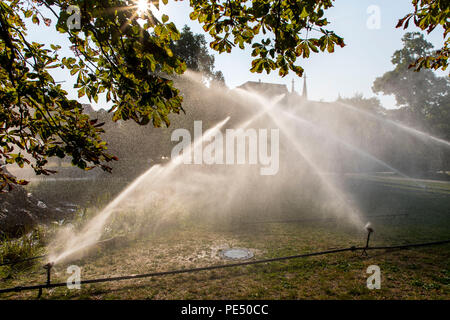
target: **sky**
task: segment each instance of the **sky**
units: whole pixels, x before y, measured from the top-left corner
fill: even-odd
[[[308,92],[310,100],[323,101],[335,101],[339,94],[343,97],[350,97],[357,93],[362,93],[366,98],[377,96],[385,108],[396,108],[395,99],[391,96],[375,95],[371,90],[374,80],[388,71],[392,70],[391,57],[394,52],[402,47],[401,37],[408,31],[419,31],[412,23],[407,31],[395,28],[398,20],[414,9],[410,0],[336,0],[333,7],[325,12],[330,24],[326,27],[345,39],[346,47],[342,48],[338,47],[333,54],[325,53],[314,54],[308,59],[300,59],[296,62],[304,68],[307,76]],[[301,93],[304,80],[292,73],[282,79],[277,72],[259,74],[250,72],[251,62],[251,49],[248,45],[245,50],[240,50],[237,46],[230,54],[226,53],[219,54],[211,50],[216,59],[216,69],[223,72],[227,86],[233,88],[249,81],[259,81],[284,84],[290,89],[294,78],[296,91]],[[160,3],[160,10],[156,15],[167,14],[180,30],[185,25],[189,26],[193,32],[205,34],[207,41],[212,38],[205,33],[198,22],[190,20],[189,15],[191,11],[188,1],[177,1],[169,0],[168,6]],[[30,26],[29,33],[30,37],[40,42],[48,43],[69,44],[64,36],[49,28],[38,28]],[[64,71],[57,71],[54,78],[58,81],[66,81],[63,86],[69,93],[70,98],[76,98],[77,94],[73,87],[73,81],[68,73]],[[443,36],[442,29],[438,28],[425,38],[439,48],[443,46]],[[95,109],[106,107],[105,99],[100,99],[98,104],[92,103]],[[86,97],[80,102],[89,103]]]

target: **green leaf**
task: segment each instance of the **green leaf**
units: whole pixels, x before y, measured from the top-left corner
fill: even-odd
[[[85,97],[86,91],[85,87],[84,87],[79,90],[78,91],[78,98],[82,98],[84,95]]]
[[[303,19],[307,18],[309,15],[310,14],[306,11],[306,7],[303,7],[302,14],[301,12],[300,18]]]

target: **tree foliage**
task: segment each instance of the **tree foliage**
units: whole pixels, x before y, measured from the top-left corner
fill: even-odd
[[[15,1],[0,2],[1,42],[0,96],[1,106],[1,129],[0,135],[1,158],[8,164],[15,163],[22,167],[29,162],[38,174],[52,173],[44,168],[50,156],[72,157],[72,163],[83,169],[99,166],[106,170],[110,169],[104,163],[115,159],[106,152],[106,146],[99,136],[101,125],[84,114],[78,101],[68,99],[67,94],[53,78],[49,70],[55,68],[67,68],[76,79],[79,99],[85,95],[92,101],[98,101],[98,94],[105,92],[107,100],[112,102],[113,106],[110,111],[114,113],[114,120],[133,120],[142,125],[152,122],[156,127],[164,123],[169,124],[168,114],[180,112],[182,100],[172,81],[163,74],[182,73],[186,67],[180,59],[174,56],[169,46],[171,42],[179,39],[179,33],[173,23],[157,22],[150,12],[146,15],[144,25],[139,24],[135,8],[131,10],[129,1],[52,1]],[[46,48],[43,44],[27,41],[25,20],[29,19],[36,25],[52,26],[51,18],[44,16],[43,5],[52,13],[58,31],[67,35],[72,46],[74,57],[59,57],[60,47],[56,45]],[[80,9],[80,30],[70,30],[68,23],[70,17],[68,11],[69,5],[77,5]],[[2,170],[3,189],[16,181]]]
[[[171,44],[180,40],[180,33],[165,14],[159,22],[149,10],[141,15],[137,15],[137,3],[133,1],[116,0],[89,1],[85,0],[12,0],[0,2],[1,41],[0,96],[1,100],[0,131],[1,160],[8,164],[15,163],[22,167],[30,163],[38,174],[52,173],[45,169],[49,156],[71,157],[73,164],[85,169],[99,166],[106,170],[110,168],[104,164],[116,158],[108,154],[106,144],[100,139],[101,125],[84,114],[80,102],[68,99],[67,94],[53,78],[50,71],[55,68],[66,68],[75,78],[79,98],[86,96],[92,101],[98,101],[98,95],[105,92],[107,101],[112,103],[111,111],[115,121],[131,119],[142,126],[152,122],[154,126],[169,125],[168,114],[182,111],[182,98],[169,76],[175,74],[182,74],[186,69],[186,63],[172,52]],[[280,75],[287,75],[289,68],[301,76],[303,69],[295,64],[297,57],[308,58],[311,52],[325,51],[333,52],[335,44],[343,46],[343,39],[324,29],[327,24],[324,11],[332,6],[332,0],[286,1],[254,1],[250,6],[246,1],[191,1],[192,9],[191,18],[199,21],[214,39],[210,47],[220,52],[229,51],[236,45],[243,49],[245,44],[253,45],[252,72],[280,70]],[[26,19],[43,28],[55,26],[57,30],[68,36],[74,56],[60,56],[60,48],[57,44],[47,48],[43,44],[29,41],[27,36]],[[72,29],[68,23],[72,17],[69,11],[71,5],[78,6],[80,19],[79,29]],[[14,183],[23,183],[1,170],[2,190]],[[309,37],[314,28],[321,34],[320,38]],[[255,44],[255,37],[261,32],[266,37]],[[211,61],[203,64],[207,68]]]
[[[385,110],[381,104],[380,100],[375,97],[367,98],[366,99],[362,93],[356,93],[353,97],[347,98],[345,98],[339,97],[337,101],[340,102],[354,106],[354,107],[362,109],[364,111],[377,115],[384,115],[385,111]]]
[[[208,80],[221,83],[224,83],[225,79],[221,71],[215,71],[215,59],[213,55],[209,53],[206,39],[204,35],[193,33],[188,26],[184,26],[179,39],[172,44],[171,48],[175,55],[181,58],[186,64],[188,69],[194,71],[199,72],[205,76]]]
[[[191,20],[196,20],[203,25],[203,29],[211,35],[214,40],[210,44],[213,49],[219,52],[231,52],[233,48],[237,46],[242,50],[247,45],[251,46],[253,59],[251,71],[259,73],[265,71],[269,73],[274,70],[279,70],[279,76],[286,76],[290,70],[302,77],[304,69],[296,63],[298,57],[309,58],[310,54],[326,51],[330,53],[334,52],[336,45],[344,47],[344,40],[333,32],[324,28],[329,25],[324,12],[331,7],[333,1],[327,0],[285,1],[281,0],[270,1],[264,0],[255,0],[249,5],[248,1],[238,0],[231,1],[227,0],[212,1],[206,0],[191,0],[191,6],[194,10],[190,15]]]
[[[429,55],[433,48],[432,44],[426,41],[421,33],[408,33],[402,38],[404,47],[394,53],[391,60],[395,67],[394,70],[388,72],[375,80],[373,87],[374,92],[395,96],[398,106],[406,108],[412,114],[416,121],[427,127],[431,130],[448,139],[450,136],[450,80],[446,77],[438,77],[432,70],[421,70],[419,73],[407,67],[420,56],[425,56]]]
[[[85,115],[79,102],[69,99],[68,95],[54,79],[50,70],[60,68],[67,69],[75,80],[79,98],[86,96],[89,100],[97,102],[100,94],[104,94],[112,106],[113,120],[132,120],[141,125],[152,124],[157,127],[170,124],[169,115],[182,111],[182,97],[172,81],[172,75],[184,73],[187,66],[185,61],[173,52],[173,44],[181,40],[179,31],[165,14],[159,22],[149,10],[138,15],[138,0],[6,0],[0,2],[0,162],[15,163],[21,166],[30,164],[38,174],[50,174],[45,168],[49,157],[70,157],[73,164],[83,169],[98,167],[109,170],[106,164],[116,158],[107,153],[107,147],[100,137],[103,125]],[[198,21],[214,40],[209,45],[219,53],[232,51],[233,47],[251,47],[253,59],[250,71],[260,73],[278,70],[280,76],[286,76],[290,70],[301,76],[304,70],[298,63],[298,59],[305,59],[320,51],[332,53],[337,46],[344,47],[344,39],[325,27],[329,24],[324,14],[333,4],[333,0],[306,0],[302,1],[280,0],[191,0],[190,19]],[[73,55],[64,56],[60,46],[53,44],[49,47],[29,40],[26,27],[31,23],[45,31],[54,27],[69,39]],[[439,10],[447,10],[443,1],[424,1],[420,3],[440,3],[430,11],[432,17],[439,15],[438,22],[425,17],[424,27],[443,22]],[[0,169],[0,191],[15,183],[23,183]],[[73,18],[73,5],[80,20],[79,27],[73,29],[68,22]]]
[[[444,30],[443,36],[444,40],[444,46],[440,49],[428,54],[417,57],[415,61],[411,63],[410,67],[414,67],[418,71],[423,68],[433,69],[435,70],[440,69],[445,70],[448,66],[448,61],[450,49],[450,40],[449,36],[450,30],[450,1],[446,0],[413,0],[414,12],[406,15],[406,16],[399,20],[397,28],[404,27],[402,28],[407,29],[411,20],[412,20],[417,27],[430,33],[436,29],[436,27],[441,26]]]

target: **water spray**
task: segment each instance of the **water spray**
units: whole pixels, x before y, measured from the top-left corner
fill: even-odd
[[[183,155],[180,155],[164,166],[157,165],[153,166],[136,179],[102,210],[94,218],[90,220],[81,232],[74,237],[66,239],[63,252],[57,255],[51,254],[50,257],[53,262],[45,267],[49,272],[54,263],[59,263],[69,258],[74,254],[93,245],[99,241],[102,235],[104,227],[108,220],[114,213],[117,207],[133,192],[140,187],[142,183],[153,176],[153,181],[167,177],[171,173],[179,166],[183,163]],[[189,151],[194,150],[205,141],[214,136],[230,119],[230,116],[208,130],[198,139],[193,142],[189,147]]]
[[[343,145],[350,150],[358,154],[363,157],[367,158],[384,167],[395,172],[397,174],[404,178],[413,180],[414,184],[423,189],[427,188],[426,184],[418,183],[417,184],[416,180],[405,174],[401,172],[387,163],[381,160],[373,155],[367,151],[359,148],[352,144],[338,137],[334,137],[333,133],[330,131],[325,129],[321,126],[313,123],[299,116],[286,111],[281,111],[285,116],[291,119],[307,126],[319,132],[320,135],[326,137],[331,140]]]
[[[364,115],[375,119],[384,123],[385,123],[419,137],[425,138],[446,146],[447,148],[450,147],[450,142],[443,139],[438,138],[429,134],[413,128],[409,127],[405,125],[392,120],[382,118],[371,113],[360,109],[346,103],[336,102],[340,105],[350,110],[352,110]]]
[[[362,254],[367,256],[367,252],[366,251],[369,247],[370,239],[371,235],[374,231],[370,223],[367,223],[365,227],[368,233],[367,239],[366,246],[363,251]]]

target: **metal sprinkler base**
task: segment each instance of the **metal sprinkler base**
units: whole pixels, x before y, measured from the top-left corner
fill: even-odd
[[[229,249],[225,249],[220,251],[219,254],[223,259],[234,260],[248,260],[254,257],[254,254],[249,249],[243,248],[231,248]]]

